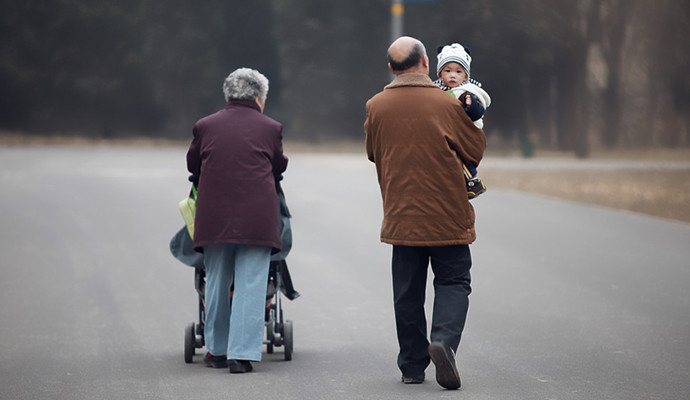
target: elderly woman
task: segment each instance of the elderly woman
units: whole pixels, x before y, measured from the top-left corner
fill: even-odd
[[[204,361],[209,367],[226,368],[232,373],[251,372],[251,361],[261,361],[265,312],[265,299],[271,253],[281,248],[276,183],[288,165],[282,149],[282,124],[262,114],[268,91],[268,79],[256,70],[241,68],[231,73],[225,80],[223,89],[227,103],[225,108],[196,122],[193,128],[193,140],[187,154],[188,169],[198,181],[194,239],[195,250],[203,252],[207,279],[205,293],[205,340],[208,351]],[[230,287],[234,284],[234,293],[230,298]]]

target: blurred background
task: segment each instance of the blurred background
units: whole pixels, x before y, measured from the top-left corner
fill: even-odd
[[[233,69],[244,66],[259,69],[271,82],[266,113],[284,123],[286,140],[310,143],[363,140],[364,103],[390,81],[385,55],[395,31],[391,27],[394,14],[403,22],[401,33],[419,38],[426,45],[434,72],[437,46],[459,41],[473,52],[472,77],[481,81],[494,100],[486,115],[485,129],[491,145],[521,148],[526,156],[535,147],[569,152],[586,158],[593,149],[689,147],[690,93],[690,0],[410,0],[392,8],[392,0],[206,0],[202,1],[92,0],[0,0],[0,132],[7,134],[34,136],[82,136],[102,139],[139,137],[188,140],[194,121],[223,107],[222,80]]]

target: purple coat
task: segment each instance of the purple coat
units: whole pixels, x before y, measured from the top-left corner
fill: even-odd
[[[252,100],[230,100],[225,108],[196,122],[193,129],[193,140],[187,154],[188,170],[198,178],[197,207],[195,220],[194,247],[198,250],[204,246],[229,243],[270,246],[276,251],[281,248],[276,180],[286,170],[288,159],[283,155],[282,140],[282,124],[262,114],[258,105]]]

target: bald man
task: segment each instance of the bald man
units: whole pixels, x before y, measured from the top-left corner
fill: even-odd
[[[402,373],[402,381],[407,384],[422,383],[425,378],[425,370],[432,360],[435,365],[437,382],[446,389],[456,389],[462,386],[455,359],[465,323],[469,303],[471,258],[469,246],[476,238],[473,209],[468,199],[461,160],[479,165],[487,143],[483,131],[475,126],[457,100],[435,86],[429,76],[429,60],[423,44],[415,38],[401,37],[392,43],[388,50],[388,67],[395,76],[394,80],[366,103],[366,149],[369,160],[375,163],[383,202],[384,216],[381,229],[381,241],[392,245],[392,273],[396,326],[399,345],[398,365]],[[427,339],[427,326],[424,306],[426,294],[427,270],[431,264],[435,294],[430,339]]]

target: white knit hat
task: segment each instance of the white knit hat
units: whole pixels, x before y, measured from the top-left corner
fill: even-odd
[[[470,67],[472,59],[469,49],[457,43],[454,43],[450,45],[440,46],[437,48],[438,52],[437,59],[437,76],[439,76],[442,69],[448,62],[455,62],[461,65],[467,73],[468,77],[470,76]]]

